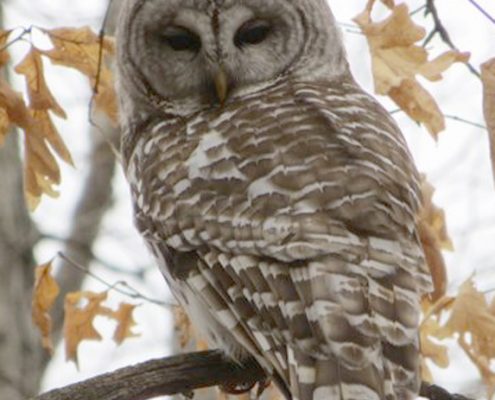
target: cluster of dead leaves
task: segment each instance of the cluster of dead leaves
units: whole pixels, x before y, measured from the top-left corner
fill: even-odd
[[[457,297],[446,296],[447,282],[447,273],[442,251],[454,249],[447,232],[444,212],[433,203],[434,188],[423,178],[423,193],[424,205],[419,217],[419,234],[433,279],[434,292],[422,302],[425,315],[421,328],[421,343],[423,356],[441,368],[447,368],[450,364],[448,349],[441,341],[447,338],[456,338],[459,345],[479,370],[489,392],[489,399],[495,392],[495,373],[489,365],[495,360],[495,303],[489,305],[484,295],[477,290],[471,278],[459,288]],[[395,0],[380,0],[391,12],[389,17],[379,22],[373,22],[371,15],[376,0],[369,0],[365,10],[354,19],[367,38],[371,52],[376,94],[388,95],[404,112],[417,122],[423,124],[434,138],[445,128],[445,118],[433,97],[419,82],[416,77],[421,76],[431,81],[439,81],[446,70],[455,62],[469,62],[469,53],[450,50],[429,61],[428,51],[417,43],[426,37],[426,31],[412,20],[406,4],[395,4]],[[484,91],[484,111],[490,138],[493,171],[495,177],[495,58],[482,65],[482,79]],[[423,367],[423,379],[432,382],[432,376],[425,361]],[[447,322],[441,323],[444,316]]]
[[[136,324],[133,318],[133,312],[136,306],[128,303],[121,303],[116,311],[106,307],[103,303],[107,300],[108,292],[98,293],[81,291],[67,294],[64,301],[64,309],[65,315],[63,332],[65,343],[66,359],[74,361],[77,365],[78,359],[78,347],[84,340],[92,340],[101,341],[102,337],[93,324],[96,317],[101,316],[117,321],[117,326],[114,332],[113,339],[117,344],[121,344],[124,340],[138,336],[132,330]],[[38,328],[42,336],[43,347],[52,352],[54,347],[51,338],[52,324],[49,312],[55,302],[60,291],[57,283],[51,273],[51,262],[37,267],[34,291],[32,301],[32,320]]]
[[[448,350],[440,341],[449,338],[455,338],[460,346],[479,371],[488,391],[488,398],[492,398],[495,393],[495,372],[492,367],[495,360],[495,301],[489,304],[484,294],[477,290],[472,279],[469,279],[460,286],[457,296],[453,297],[445,296],[441,298],[434,304],[429,304],[425,301],[426,314],[421,327],[421,342],[423,356],[433,361],[438,366],[446,369],[449,365]],[[423,378],[428,381],[432,381],[430,372],[425,362],[423,368]],[[440,324],[444,315],[448,316],[446,322]]]
[[[406,4],[395,5],[394,0],[382,1],[391,11],[391,15],[383,21],[373,22],[371,16],[372,10],[376,0],[370,0],[365,10],[354,19],[367,38],[372,56],[372,65],[376,94],[387,95],[405,112],[414,120],[423,124],[434,137],[445,128],[445,119],[438,105],[430,93],[416,79],[417,74],[431,81],[438,81],[442,79],[442,73],[450,67],[454,62],[467,62],[470,54],[452,50],[444,53],[430,61],[428,51],[416,43],[426,37],[425,29],[417,25],[412,19]]]
[[[98,89],[94,104],[116,122],[117,110],[110,69],[103,63],[101,55],[114,54],[113,43],[107,39],[102,40],[88,28],[71,29],[62,28],[51,30],[42,30],[50,39],[54,48],[48,51],[39,49],[33,45],[22,61],[13,70],[25,78],[28,103],[24,99],[22,94],[14,91],[5,79],[0,78],[0,146],[13,126],[24,132],[25,153],[24,168],[24,184],[26,201],[31,211],[37,207],[43,194],[53,197],[59,196],[56,189],[61,180],[60,169],[56,156],[71,166],[73,162],[71,156],[52,120],[53,115],[66,119],[66,113],[53,96],[46,81],[44,71],[44,57],[53,63],[78,70],[89,78],[94,87],[98,82]],[[7,48],[13,44],[8,42],[12,31],[0,31],[0,68],[4,68],[10,59]]]

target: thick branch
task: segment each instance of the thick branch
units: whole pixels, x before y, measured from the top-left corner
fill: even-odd
[[[37,397],[32,400],[143,400],[163,395],[171,395],[180,393],[189,394],[196,389],[219,385],[232,385],[258,382],[264,378],[264,374],[260,367],[254,362],[241,366],[227,359],[218,351],[208,351],[192,353],[154,360],[128,367],[59,389],[48,392]]]
[[[246,386],[263,380],[265,376],[263,371],[255,361],[240,365],[224,357],[220,351],[207,351],[186,354],[148,361],[134,366],[124,368],[78,383],[63,388],[50,391],[30,400],[144,400],[164,395],[183,394],[189,395],[196,389],[220,385],[225,387]],[[434,385],[422,384],[421,395],[431,400],[471,400],[463,396],[450,394],[444,389]]]

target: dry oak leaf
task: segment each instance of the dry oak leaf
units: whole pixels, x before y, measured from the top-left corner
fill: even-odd
[[[11,32],[11,30],[1,30],[0,28],[0,68],[4,66],[10,60],[10,56],[6,48],[8,39]]]
[[[427,263],[432,276],[434,286],[434,290],[430,295],[432,300],[435,301],[445,295],[447,287],[447,276],[446,267],[442,253],[442,250],[453,250],[453,243],[449,236],[447,231],[445,214],[444,210],[436,206],[433,202],[434,187],[426,180],[426,176],[423,175],[421,185],[423,201],[423,206],[419,213],[419,219],[418,223],[420,239],[425,253]]]
[[[371,17],[371,8],[367,7],[364,12],[353,18],[367,37],[372,57],[372,66],[376,93],[389,96],[396,104],[414,120],[425,125],[428,130],[435,138],[439,132],[445,129],[445,120],[436,102],[426,89],[424,89],[416,79],[416,75],[420,75],[432,81],[436,81],[442,78],[442,73],[455,62],[467,62],[470,54],[451,50],[428,62],[428,52],[423,48],[415,44],[426,36],[426,31],[421,27],[415,24],[411,18],[406,4],[400,4],[392,8],[392,15],[380,22],[372,22]]]
[[[493,175],[495,180],[495,58],[493,58],[481,65],[481,77],[483,85],[483,107],[486,123],[488,128],[490,148]]]
[[[386,6],[391,9],[395,7],[395,0],[381,0],[382,3]]]
[[[17,73],[25,76],[28,94],[30,102],[30,107],[35,110],[51,110],[57,115],[62,118],[66,118],[66,114],[55,99],[48,87],[45,79],[44,72],[43,63],[40,51],[33,47],[32,47],[23,60],[16,66],[15,70]]]
[[[61,117],[65,117],[65,113],[58,104],[49,90],[44,77],[41,53],[36,48],[32,48],[23,60],[16,68],[16,72],[25,76],[31,108],[27,106],[21,94],[14,91],[4,79],[0,79],[0,145],[3,143],[11,125],[16,125],[24,131],[25,139],[24,188],[26,201],[30,210],[34,210],[38,205],[44,193],[55,198],[59,193],[53,188],[60,183],[60,171],[59,166],[52,153],[52,150],[63,160],[69,164],[73,164],[71,156],[54,125],[48,110],[52,111]]]
[[[32,302],[32,319],[34,323],[38,328],[42,336],[42,346],[51,353],[53,352],[53,344],[51,339],[52,321],[49,312],[53,305],[60,291],[59,286],[51,274],[51,262],[38,266],[35,271],[35,281]]]
[[[4,145],[6,137],[9,131],[10,125],[10,120],[7,112],[4,108],[0,108],[0,147]]]
[[[32,118],[34,122],[35,129],[25,129],[26,139],[25,188],[25,194],[29,208],[34,211],[44,193],[52,197],[57,197],[58,193],[53,187],[60,184],[60,168],[51,151],[55,152],[61,159],[70,165],[74,163],[69,152],[55,126],[48,111],[52,111],[60,117],[66,118],[66,114],[54,98],[47,85],[45,79],[42,59],[40,51],[32,47],[23,60],[15,68],[16,72],[25,76]]]
[[[471,334],[471,347],[478,353],[489,358],[495,358],[495,317],[491,312],[484,294],[478,291],[475,287],[473,281],[470,279],[461,285],[459,292],[452,306],[451,315],[445,324],[436,332],[436,336],[441,339],[452,336],[455,333],[459,333],[463,339],[467,334]]]
[[[136,307],[136,305],[125,303],[121,303],[118,310],[112,313],[112,317],[118,322],[118,324],[113,337],[113,339],[119,346],[126,339],[139,336],[139,335],[133,332],[132,329],[136,324],[136,323],[133,317],[133,312]]]
[[[421,325],[420,337],[422,360],[422,370],[421,368],[423,382],[424,381],[432,383],[433,381],[432,375],[425,359],[430,359],[436,365],[441,368],[447,368],[450,364],[447,347],[443,345],[435,343],[431,338],[437,332],[440,327],[436,318],[430,318]]]
[[[11,124],[15,124],[22,129],[31,129],[33,124],[32,118],[28,108],[25,103],[21,93],[14,91],[8,83],[4,79],[0,77],[0,109],[4,110],[3,117],[2,126],[7,126],[6,131],[0,132],[0,145],[2,139],[4,139]]]
[[[54,46],[52,50],[42,52],[54,63],[78,70],[89,78],[92,86],[98,83],[96,90],[95,102],[97,109],[106,113],[115,123],[117,120],[117,104],[114,90],[112,72],[105,62],[108,56],[113,56],[115,52],[114,44],[112,40],[105,38],[102,40],[88,27],[81,28],[62,28],[44,31],[50,38]]]
[[[51,151],[54,150],[63,160],[72,165],[72,160],[69,152],[65,146],[55,128],[47,111],[33,110],[27,107],[20,93],[14,91],[4,79],[0,78],[0,111],[0,127],[6,130],[0,131],[0,143],[1,145],[11,125],[16,125],[24,131],[25,135],[24,191],[29,210],[34,210],[38,205],[43,194],[55,197],[59,194],[52,186],[60,184],[60,169]]]
[[[470,359],[478,369],[487,388],[488,392],[488,398],[492,398],[492,396],[495,391],[495,372],[491,369],[491,365],[495,357],[495,316],[488,304],[484,294],[478,291],[475,287],[473,281],[470,279],[461,285],[458,295],[453,302],[451,314],[447,322],[433,334],[440,339],[452,336],[455,333],[459,334],[458,343]]]
[[[117,321],[117,327],[114,333],[113,339],[117,344],[121,344],[125,339],[139,336],[131,331],[136,324],[132,315],[136,306],[122,302],[116,312],[102,304],[107,298],[109,292],[97,293],[85,291],[70,293],[66,296],[65,303],[65,310],[64,331],[66,358],[73,361],[78,365],[78,348],[82,341],[87,340],[92,340],[101,341],[102,337],[93,325],[94,319],[98,316],[102,316],[113,319]]]
[[[98,315],[107,315],[109,310],[101,305],[107,299],[107,293],[79,292],[66,294],[64,309],[65,313],[64,328],[64,332],[66,359],[71,360],[78,364],[78,348],[81,342],[85,340],[92,340],[99,341],[103,338],[94,327],[93,322]],[[84,300],[87,304],[79,306]]]
[[[29,209],[34,210],[38,205],[43,194],[53,197],[58,197],[59,193],[53,188],[60,184],[61,179],[59,166],[52,152],[52,150],[63,160],[70,165],[74,165],[69,152],[62,140],[52,121],[48,111],[39,110],[35,110],[31,112],[33,124],[29,129],[25,129],[25,164],[24,175],[25,195]]]
[[[9,60],[10,56],[6,48],[8,39],[11,32],[10,30],[6,31],[0,29],[0,68],[4,66]],[[10,120],[6,108],[0,108],[0,146],[2,146],[7,135],[10,127]]]

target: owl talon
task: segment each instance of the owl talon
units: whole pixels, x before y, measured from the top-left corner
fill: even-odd
[[[230,385],[232,384],[227,384],[220,386],[220,390],[226,394],[235,395],[240,395],[249,392],[257,385],[256,393],[254,399],[259,399],[266,389],[271,383],[271,379],[266,378],[256,382],[248,382],[240,384]]]
[[[234,395],[240,395],[248,392],[255,386],[257,382],[245,382],[247,383],[237,384],[229,384],[221,385],[220,388],[221,391],[227,394]]]
[[[183,398],[188,400],[192,400],[194,397],[195,396],[194,391],[188,391],[180,393]]]
[[[271,383],[271,379],[267,377],[264,378],[264,379],[257,382],[257,388],[256,392],[255,399],[260,399],[265,390],[269,387]]]

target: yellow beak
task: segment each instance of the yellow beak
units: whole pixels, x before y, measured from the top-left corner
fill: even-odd
[[[218,99],[219,100],[221,105],[223,105],[227,97],[228,93],[228,82],[227,75],[223,68],[221,67],[220,67],[214,76],[214,80],[216,92]]]

